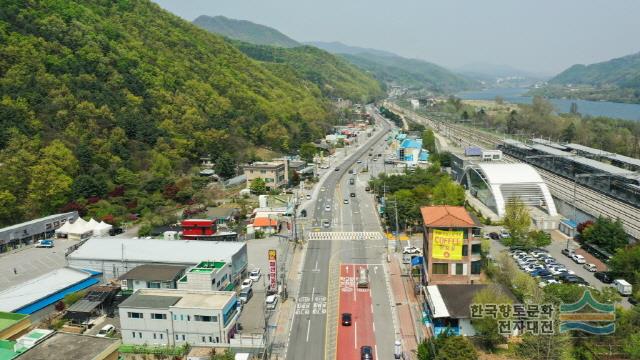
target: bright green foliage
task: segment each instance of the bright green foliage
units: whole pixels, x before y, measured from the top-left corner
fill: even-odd
[[[301,67],[277,63],[260,63],[249,58],[220,37],[209,33],[165,11],[149,0],[121,1],[35,0],[30,1],[4,0],[0,12],[0,158],[0,203],[11,206],[13,214],[0,213],[0,226],[62,210],[73,201],[75,207],[85,207],[90,196],[98,194],[120,212],[112,215],[120,222],[130,213],[148,214],[164,206],[176,206],[175,201],[186,200],[194,189],[190,183],[178,189],[179,196],[169,199],[162,197],[163,188],[191,170],[201,156],[245,162],[249,152],[258,147],[268,147],[275,151],[287,152],[322,135],[322,129],[335,120],[324,95],[367,98],[381,92],[376,82],[343,61],[327,59],[316,68],[310,64],[323,54],[304,48],[285,55],[293,62],[301,61]],[[334,78],[316,79],[306,70],[326,71],[322,66],[335,67]],[[231,174],[228,163],[224,161],[224,174]]]
[[[301,145],[299,154],[302,160],[309,162],[313,161],[313,159],[318,150],[312,143],[305,143]]]
[[[472,320],[472,324],[479,338],[485,347],[489,349],[494,349],[499,344],[506,342],[506,338],[499,333],[499,328],[498,321],[505,319],[500,311],[498,313],[498,317],[494,318],[489,316]],[[490,285],[490,286],[476,293],[473,300],[473,304],[495,304],[499,306],[502,304],[512,304],[513,302],[511,298],[505,294],[501,287],[494,285]]]
[[[528,243],[529,243],[527,247],[545,247],[551,244],[551,237],[548,233],[541,230],[538,230],[529,232],[528,237]]]
[[[505,209],[505,214],[503,220],[504,225],[511,235],[510,238],[503,239],[503,242],[508,246],[522,245],[526,243],[529,230],[531,223],[531,218],[527,208],[519,199],[512,199],[507,202]]]
[[[615,253],[609,264],[610,269],[619,273],[625,274],[624,278],[633,285],[634,291],[640,288],[640,244],[618,249]]]
[[[261,195],[266,193],[268,189],[264,180],[264,179],[260,178],[257,178],[253,179],[250,185],[250,189],[252,193],[257,195]]]
[[[429,129],[422,132],[422,144],[423,148],[427,150],[430,154],[433,154],[437,152],[436,145],[436,141],[435,136],[433,130]]]
[[[619,219],[613,220],[603,217],[599,217],[594,224],[585,229],[580,236],[582,240],[588,243],[594,244],[604,249],[612,252],[627,245],[629,241],[628,236],[624,230],[622,223]]]
[[[435,205],[453,205],[460,206],[464,204],[465,196],[464,188],[449,178],[442,178],[436,185],[433,189],[432,203]]]
[[[431,338],[423,340],[423,342],[419,344],[417,354],[418,360],[474,360],[478,359],[478,355],[473,345],[470,340],[463,336],[457,336],[447,333],[443,333],[436,338]]]

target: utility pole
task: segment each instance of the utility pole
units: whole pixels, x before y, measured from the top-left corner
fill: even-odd
[[[394,196],[395,219],[396,233],[395,237],[396,241],[395,248],[395,252],[398,252],[399,244],[399,230],[398,219],[397,198]]]

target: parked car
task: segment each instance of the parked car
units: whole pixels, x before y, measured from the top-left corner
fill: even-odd
[[[613,278],[606,272],[595,272],[594,275],[595,278],[599,280],[603,283],[607,284],[611,284],[613,282]]]
[[[355,192],[351,192],[350,195],[350,197],[356,197],[356,193]]]
[[[274,294],[266,297],[265,302],[267,311],[268,310],[275,310],[278,300],[278,295]]]
[[[490,234],[489,232],[489,237],[494,240],[499,240],[500,238],[499,234],[495,232],[491,232]]]
[[[578,264],[585,264],[586,262],[585,258],[581,255],[577,254],[574,254],[572,257],[573,261],[577,263]]]
[[[253,281],[254,282],[259,280],[261,276],[261,270],[259,269],[253,269],[249,274],[249,279]]]
[[[403,248],[403,254],[418,254],[422,253],[421,249],[418,248],[413,246],[408,246]]]
[[[111,227],[113,228],[109,229],[109,235],[111,236],[115,236],[123,233],[125,231],[121,228],[117,227]]]
[[[106,337],[108,336],[116,330],[114,329],[116,329],[114,325],[108,324],[101,328],[97,334],[95,335],[98,337]]]
[[[331,206],[329,205],[325,205],[325,211],[331,211]]]
[[[306,197],[307,200],[310,200],[311,199],[311,195],[309,194],[307,194]]]
[[[574,253],[574,251],[570,249],[566,248],[564,249],[563,250],[562,248],[561,253],[564,255],[568,257],[572,257],[572,256]]]
[[[343,326],[351,326],[352,322],[352,314],[350,313],[343,313],[341,316],[341,322]]]
[[[54,246],[54,241],[50,239],[46,239],[42,240],[38,240],[35,247],[38,248],[53,248]]]
[[[596,264],[588,263],[583,265],[583,268],[591,272],[596,272],[597,270]]]
[[[500,238],[510,238],[510,234],[507,230],[503,229],[500,232]]]
[[[252,288],[246,288],[242,290],[241,291],[238,296],[240,303],[244,304],[248,302],[252,296],[253,295],[253,291]]]
[[[330,221],[328,219],[324,219],[322,222],[322,226],[325,228],[329,228],[330,226]]]
[[[248,278],[244,280],[243,281],[241,284],[241,289],[251,288],[253,283],[253,281],[249,278]]]

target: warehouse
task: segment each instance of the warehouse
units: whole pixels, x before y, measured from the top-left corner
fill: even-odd
[[[190,267],[194,266],[203,261],[224,261],[232,264],[232,282],[236,283],[242,279],[246,272],[247,264],[247,250],[245,242],[204,241],[190,240],[171,240],[116,238],[92,238],[66,257],[69,266],[82,269],[90,269],[102,272],[105,280],[116,279],[138,266],[148,264],[156,264],[179,265]]]
[[[61,227],[67,222],[72,222],[78,219],[78,212],[72,212],[57,214],[10,226],[0,229],[0,253],[5,252],[18,247],[35,243],[38,240],[49,238],[54,236],[55,230]]]

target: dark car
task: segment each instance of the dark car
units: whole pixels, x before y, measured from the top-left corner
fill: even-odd
[[[350,197],[356,197],[356,193],[352,192],[350,193]]]
[[[373,360],[373,354],[372,347],[370,346],[362,346],[361,349],[361,360]]]
[[[343,313],[341,317],[341,322],[343,326],[351,326],[352,322],[352,314],[350,313]]]
[[[122,228],[116,227],[114,228],[109,229],[109,235],[111,236],[115,236],[119,234],[122,234],[124,230]]]
[[[340,171],[340,169],[341,168],[337,167],[336,166],[335,171]]]
[[[490,234],[489,232],[489,237],[493,240],[499,240],[500,238],[499,234],[498,234],[495,232],[491,232]]]
[[[370,191],[370,187],[368,185],[366,188],[365,186],[365,191],[368,191],[366,192]]]
[[[602,283],[609,284],[613,282],[613,278],[606,272],[595,272],[594,275],[594,277],[602,282]]]

